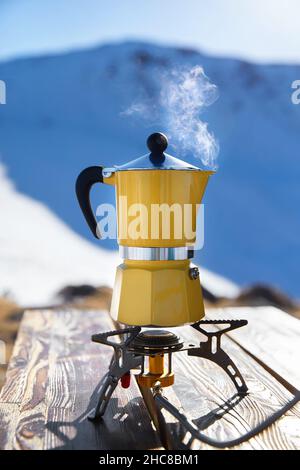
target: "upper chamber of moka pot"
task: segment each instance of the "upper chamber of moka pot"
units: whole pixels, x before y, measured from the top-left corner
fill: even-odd
[[[148,138],[147,143],[150,153],[143,156],[124,165],[111,168],[104,168],[97,166],[87,168],[77,177],[76,192],[79,203],[91,231],[99,239],[101,235],[90,202],[90,191],[93,185],[101,182],[115,187],[118,224],[118,241],[120,245],[120,254],[124,261],[117,269],[110,311],[113,318],[119,322],[129,325],[150,326],[177,326],[197,321],[205,316],[198,269],[190,264],[196,240],[196,227],[197,213],[209,178],[213,171],[203,170],[171,156],[165,152],[168,142],[163,134],[155,133]]]
[[[147,143],[150,153],[122,165],[103,169],[103,183],[116,185],[116,198],[118,218],[118,244],[130,247],[172,247],[187,247],[195,245],[196,220],[199,207],[209,178],[215,171],[204,170],[172,156],[165,152],[168,145],[167,137],[161,133],[155,133],[148,136]]]

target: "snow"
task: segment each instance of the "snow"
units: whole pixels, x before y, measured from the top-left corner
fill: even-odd
[[[115,268],[121,261],[116,251],[102,249],[87,241],[74,232],[56,216],[44,205],[23,194],[17,192],[12,182],[7,178],[4,167],[0,164],[0,205],[1,221],[0,244],[0,295],[7,294],[21,304],[31,306],[48,304],[52,302],[57,292],[63,287],[70,284],[75,285],[88,283],[97,286],[103,285],[113,287]],[[202,284],[216,295],[233,295],[237,289],[232,283],[206,270],[202,270]],[[78,217],[82,216],[78,207]]]
[[[45,206],[29,197],[17,192],[12,184],[5,175],[4,169],[0,166],[0,206],[1,220],[0,247],[0,295],[7,293],[22,305],[41,305],[51,302],[59,289],[69,284],[91,283],[98,286],[103,285],[113,286],[115,267],[119,261],[117,253],[98,248],[85,240],[75,233],[61,221]]]
[[[206,289],[217,297],[234,298],[238,296],[240,292],[240,288],[234,282],[208,270],[200,266],[200,275],[201,285],[206,288]]]

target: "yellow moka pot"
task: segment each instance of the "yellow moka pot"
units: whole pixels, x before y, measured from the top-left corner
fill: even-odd
[[[204,309],[198,269],[190,264],[190,260],[193,256],[193,250],[196,240],[196,223],[197,213],[209,178],[213,171],[205,171],[165,153],[168,143],[166,136],[160,133],[155,133],[149,136],[147,143],[150,153],[124,165],[110,168],[90,167],[82,171],[76,182],[76,191],[79,203],[90,229],[97,238],[101,238],[90,203],[90,189],[94,183],[103,183],[115,186],[118,223],[118,241],[123,262],[117,269],[111,307],[111,315],[115,320],[128,325],[153,326],[177,326],[198,321],[204,316]]]

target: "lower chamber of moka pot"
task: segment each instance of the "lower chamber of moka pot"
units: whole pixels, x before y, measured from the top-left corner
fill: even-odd
[[[125,260],[117,269],[111,307],[111,315],[114,320],[127,325],[140,326],[178,326],[193,323],[204,317],[204,310],[202,294],[199,277],[190,275],[193,269],[188,259],[182,260],[147,261],[135,260]]]

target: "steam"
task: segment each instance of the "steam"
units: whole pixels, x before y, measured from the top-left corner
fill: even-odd
[[[194,157],[199,158],[204,166],[212,168],[216,168],[216,160],[219,150],[219,146],[213,134],[208,128],[208,123],[199,118],[206,108],[218,99],[218,90],[216,86],[210,82],[202,67],[195,65],[192,69],[173,69],[170,73],[159,76],[159,89],[158,98],[154,103],[148,99],[135,102],[122,114],[129,116],[138,115],[150,121],[158,122],[165,128],[172,141],[177,143],[176,146],[181,155],[185,153],[192,153]]]
[[[149,106],[144,102],[145,103],[139,102],[135,102],[137,103],[132,103],[129,108],[122,112],[121,115],[130,116],[137,114],[144,115],[148,114],[149,110]]]
[[[211,105],[218,97],[217,87],[210,82],[204,73],[203,68],[198,65],[189,70],[171,71],[171,77],[164,82],[160,95],[161,103],[166,110],[167,126],[178,142],[183,151],[192,151],[195,157],[200,158],[204,166],[214,167],[219,148],[217,143],[213,135],[208,129],[208,124],[200,119],[201,114],[207,106]]]

